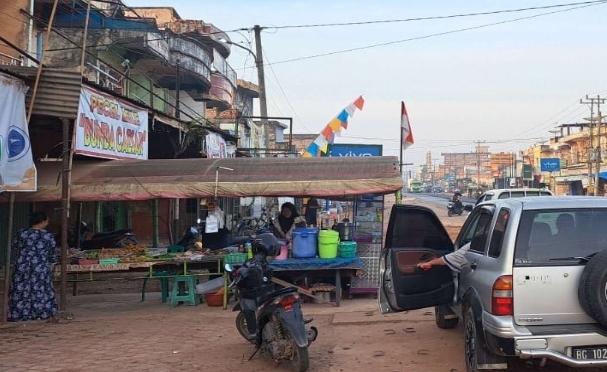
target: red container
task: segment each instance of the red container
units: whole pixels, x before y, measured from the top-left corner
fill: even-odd
[[[219,306],[223,306],[223,292],[217,292],[215,293],[209,294],[205,294],[205,300],[208,306],[216,307]]]

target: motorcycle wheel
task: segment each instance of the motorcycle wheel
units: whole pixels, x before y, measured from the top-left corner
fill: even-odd
[[[292,369],[296,372],[306,372],[309,367],[309,356],[308,347],[300,347],[293,341],[293,345],[294,353],[290,362]]]
[[[240,335],[246,340],[251,343],[255,343],[255,339],[250,339],[247,327],[247,323],[245,318],[242,312],[239,312],[237,316],[236,315],[235,324],[237,329]]]
[[[451,217],[453,216],[453,214],[451,210],[452,209],[448,209],[448,216]]]

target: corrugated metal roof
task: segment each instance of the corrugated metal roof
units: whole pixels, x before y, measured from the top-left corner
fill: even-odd
[[[43,68],[38,86],[33,109],[32,114],[46,116],[75,119],[77,115],[80,94],[82,83],[82,76],[80,72],[54,68]],[[26,97],[26,108],[29,109],[30,102],[33,92],[33,86],[37,72],[37,67],[5,66],[0,66],[0,71],[5,71],[21,77],[32,85]]]

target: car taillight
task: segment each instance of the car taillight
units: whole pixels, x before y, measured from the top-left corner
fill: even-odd
[[[280,300],[279,303],[285,310],[290,310],[295,302],[297,301],[297,298],[294,296],[289,296]]]
[[[513,315],[513,285],[512,276],[508,275],[499,277],[494,283],[492,288],[491,309],[491,313],[494,315]]]

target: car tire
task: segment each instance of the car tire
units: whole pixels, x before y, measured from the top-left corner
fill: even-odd
[[[598,253],[587,263],[582,274],[578,290],[578,300],[583,310],[591,317],[604,327],[607,327],[607,250]]]
[[[477,326],[477,322],[472,307],[467,307],[464,313],[463,319],[464,325],[464,354],[466,369],[467,372],[478,372],[478,361],[490,358],[488,351],[483,346],[483,336]]]
[[[459,320],[455,313],[451,309],[448,305],[435,306],[435,321],[437,326],[442,329],[451,329],[456,327],[459,321]],[[453,314],[456,316],[452,318]]]

